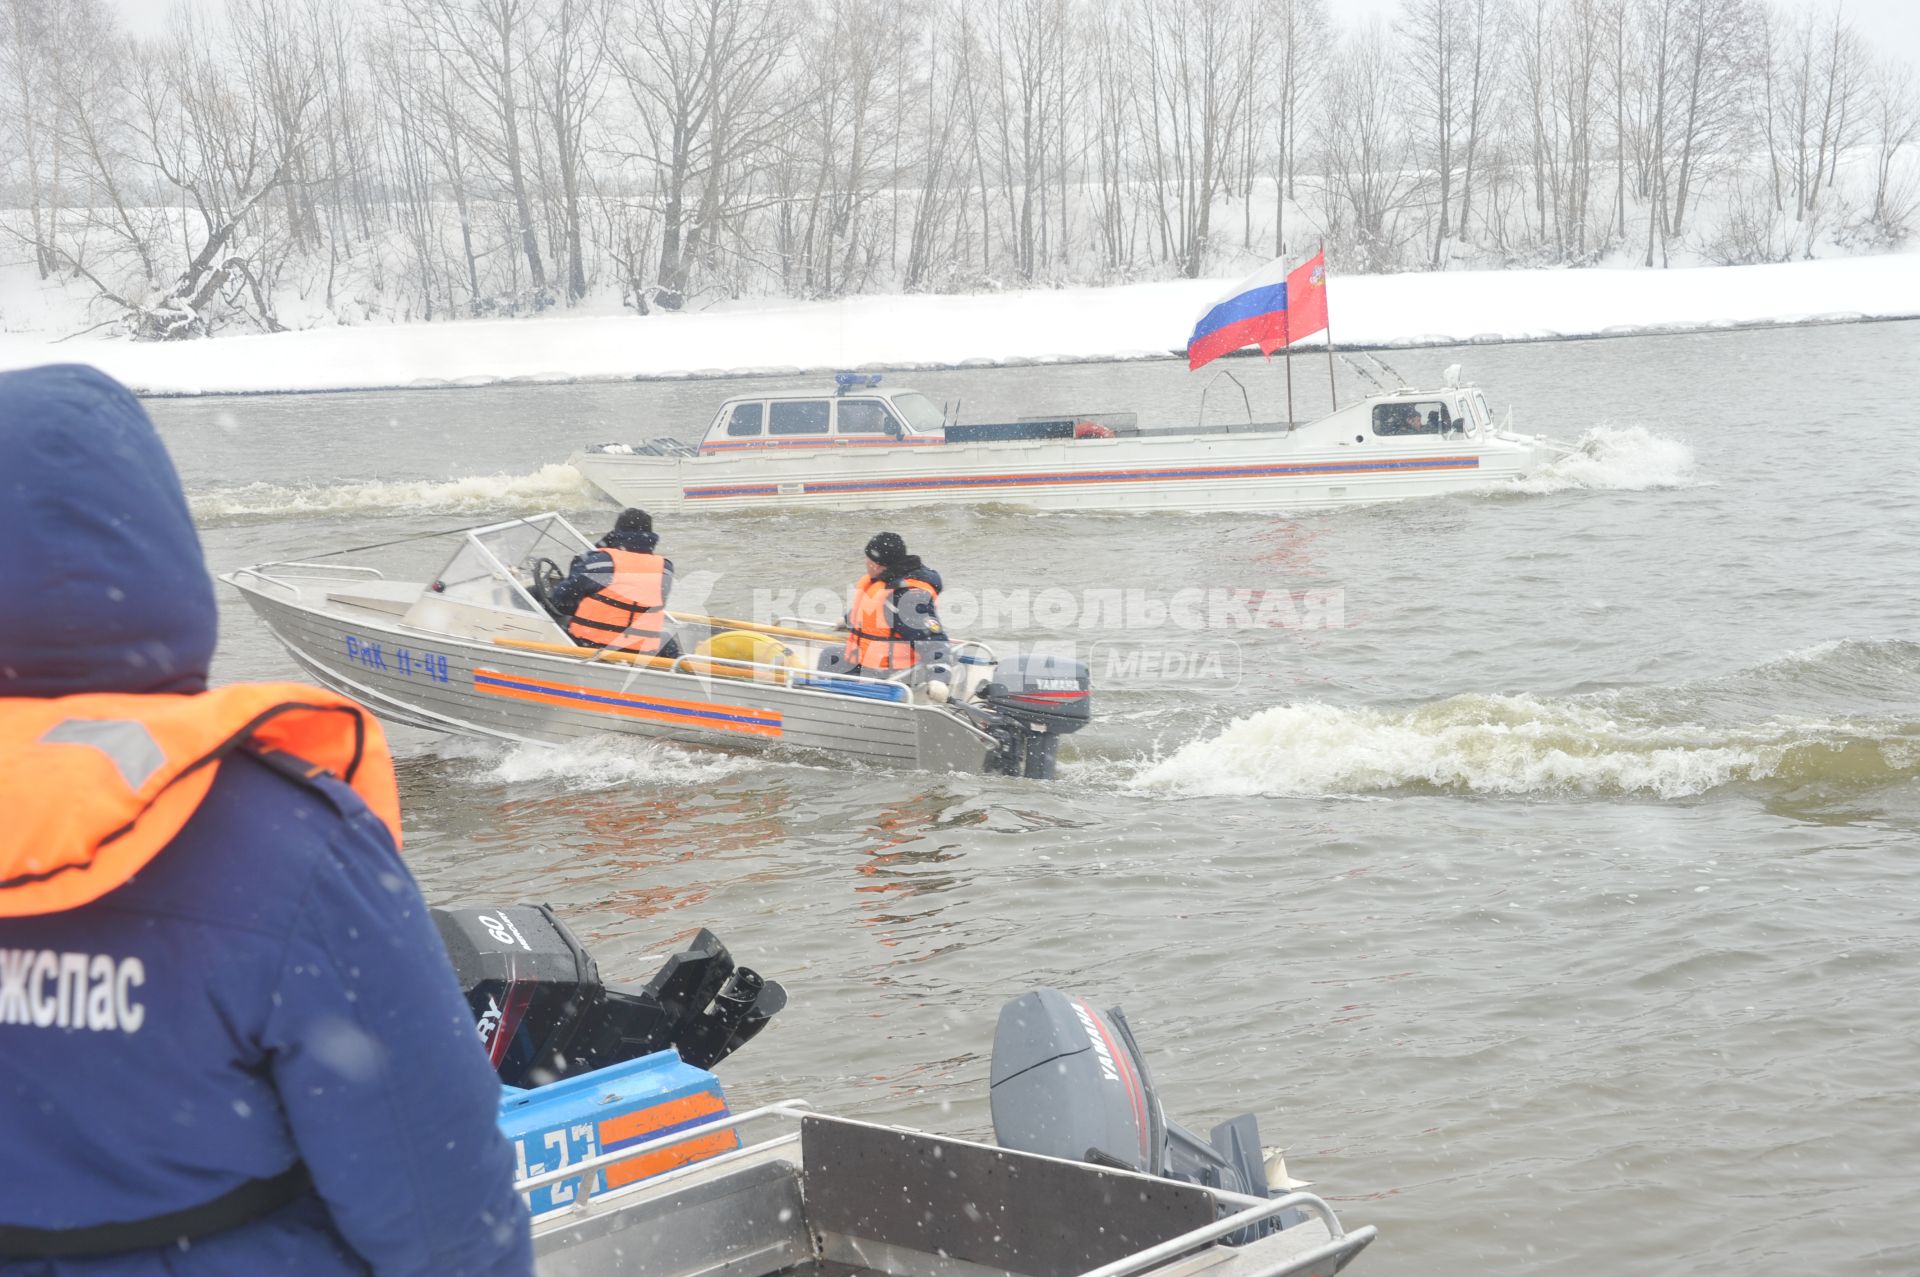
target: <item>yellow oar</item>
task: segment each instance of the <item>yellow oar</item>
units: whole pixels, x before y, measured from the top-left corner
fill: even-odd
[[[743,620],[686,613],[668,612],[669,619],[707,625],[715,629],[738,629],[780,637],[786,637],[840,644],[846,641],[846,632],[830,633],[764,624]]]
[[[578,646],[496,636],[492,641],[496,646],[568,657],[585,661],[614,661],[667,671],[753,681],[769,681],[785,685],[790,679],[790,671],[780,669],[747,667],[717,658],[696,655],[671,658],[644,655],[610,649],[584,648]]]

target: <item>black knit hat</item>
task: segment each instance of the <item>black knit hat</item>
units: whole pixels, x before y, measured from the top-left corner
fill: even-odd
[[[619,514],[613,529],[621,533],[649,533],[653,531],[653,521],[647,512],[638,508],[626,508]]]
[[[868,558],[884,567],[897,567],[906,563],[909,557],[905,541],[898,533],[883,531],[873,536],[865,546],[865,553]]]

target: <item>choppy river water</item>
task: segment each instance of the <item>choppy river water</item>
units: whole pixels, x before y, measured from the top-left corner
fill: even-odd
[[[1455,360],[1525,427],[1588,443],[1585,453],[1520,489],[1300,516],[1027,515],[1008,509],[664,517],[664,552],[710,581],[714,610],[752,607],[756,588],[845,588],[871,530],[895,527],[958,588],[1003,594],[971,617],[974,635],[1008,641],[1023,627],[1086,644],[1091,591],[1136,590],[1138,623],[1183,590],[1219,591],[1248,609],[1122,635],[1163,661],[1114,669],[1056,784],[873,771],[641,747],[517,749],[396,732],[412,863],[434,901],[551,901],[621,979],[703,923],[791,991],[791,1009],[723,1071],[737,1103],[797,1094],[839,1110],[960,1133],[987,1132],[986,1063],[997,1007],[1024,988],[1049,983],[1128,1009],[1172,1115],[1195,1127],[1252,1108],[1294,1170],[1383,1237],[1360,1265],[1375,1274],[1920,1273],[1920,603],[1918,324],[1902,323],[1403,353],[1390,361],[1422,382]],[[153,402],[219,571],[557,506],[597,532],[612,511],[559,463],[580,442],[697,432],[734,383],[705,381]],[[946,372],[902,377],[974,418],[1081,409],[1191,421],[1205,381],[1168,362]],[[296,667],[225,590],[220,678],[293,677]],[[1280,367],[1234,362],[1261,416],[1283,403]],[[1232,658],[1204,671],[1173,669],[1170,654],[1205,640]],[[1295,366],[1303,407],[1325,399],[1325,364]],[[1206,401],[1210,418],[1240,416],[1239,393],[1222,381]],[[386,560],[424,573],[441,549],[400,545]]]

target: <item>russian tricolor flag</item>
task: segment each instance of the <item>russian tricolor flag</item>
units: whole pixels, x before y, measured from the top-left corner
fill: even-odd
[[[1277,260],[1245,280],[1208,310],[1196,325],[1187,347],[1191,371],[1226,353],[1250,345],[1259,345],[1265,353],[1286,345],[1287,271],[1285,259]]]
[[[1222,355],[1252,344],[1268,355],[1297,339],[1325,328],[1324,254],[1319,254],[1289,273],[1285,259],[1276,260],[1235,287],[1201,318],[1190,339],[1187,351],[1191,371]],[[1307,306],[1290,326],[1289,287],[1304,294],[1298,299]]]

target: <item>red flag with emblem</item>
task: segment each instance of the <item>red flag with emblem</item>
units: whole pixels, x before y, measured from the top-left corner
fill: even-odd
[[[1324,250],[1290,272],[1287,279],[1287,322],[1286,339],[1289,343],[1328,328]]]

